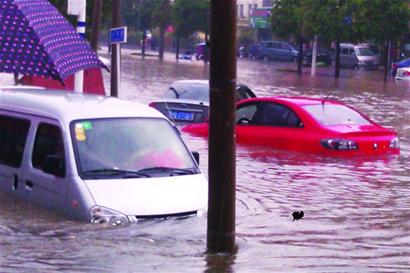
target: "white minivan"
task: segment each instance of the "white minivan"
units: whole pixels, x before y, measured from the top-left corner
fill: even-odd
[[[344,68],[351,68],[357,70],[362,68],[366,70],[374,70],[378,68],[379,60],[379,56],[367,45],[357,44],[359,45],[353,44],[346,44],[342,43],[340,46],[340,66]]]
[[[63,91],[0,89],[0,190],[9,195],[29,201],[62,213],[72,218],[94,223],[122,224],[136,221],[141,218],[179,216],[202,214],[207,206],[207,180],[198,167],[198,154],[189,151],[183,141],[177,128],[159,112],[148,106],[116,98],[74,93]]]

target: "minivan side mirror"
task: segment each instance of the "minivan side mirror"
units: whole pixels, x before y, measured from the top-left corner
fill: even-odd
[[[43,166],[43,170],[46,174],[47,173],[60,177],[63,177],[65,174],[64,165],[62,164],[63,162],[58,156],[54,155],[49,155],[45,158]]]
[[[200,161],[200,157],[199,152],[195,151],[191,151],[192,154],[197,164],[199,165]]]

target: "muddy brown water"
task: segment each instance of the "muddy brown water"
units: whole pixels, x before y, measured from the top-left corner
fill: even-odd
[[[383,83],[383,71],[360,71],[342,70],[341,79],[333,79],[333,68],[318,68],[317,77],[311,77],[307,67],[301,77],[292,71],[295,64],[238,60],[237,81],[249,85],[258,96],[278,95],[329,96],[342,101],[357,108],[379,123],[398,132],[401,143],[401,152],[399,156],[376,158],[323,158],[318,156],[242,146],[237,146],[236,241],[239,251],[234,255],[206,255],[206,217],[147,221],[124,227],[109,227],[71,221],[53,213],[0,194],[0,272],[245,272],[410,272],[410,168],[409,164],[410,102],[410,83],[391,80]],[[154,58],[144,58],[130,55],[131,51],[123,50],[121,98],[147,103],[161,96],[169,84],[178,79],[208,78],[209,67],[198,61],[175,61],[171,54],[162,63]],[[208,147],[207,140],[182,134],[189,148],[200,152],[202,171],[207,174]],[[301,220],[292,222],[292,212],[296,210],[304,210],[304,216]],[[105,84],[109,88],[109,75],[105,73]]]

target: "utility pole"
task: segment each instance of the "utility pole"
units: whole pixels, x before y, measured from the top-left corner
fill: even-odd
[[[86,20],[86,0],[79,0],[75,1],[73,0],[69,0],[67,3],[67,14],[77,16],[77,26],[76,30],[78,34],[84,38],[85,38]],[[83,91],[84,79],[84,72],[85,71],[81,70],[75,73],[74,80],[74,92],[82,93]]]
[[[340,77],[340,37],[339,35],[336,40],[336,44],[335,67],[335,77],[338,78]]]
[[[119,44],[111,44],[111,96],[118,97],[120,81],[120,63],[121,63],[120,59],[121,55],[120,48]],[[112,0],[112,28],[116,28],[121,26],[121,0]]]
[[[209,186],[208,209],[207,238],[207,248],[209,253],[230,252],[235,252],[235,192],[236,188],[235,171],[235,98],[236,76],[236,0],[211,0],[211,35],[210,47],[211,51],[210,58],[210,112],[209,135]]]
[[[91,42],[90,42],[92,49],[94,49],[97,53],[98,49],[98,44],[101,21],[103,2],[103,0],[94,0],[93,3],[93,10],[92,23],[91,27],[92,29]]]

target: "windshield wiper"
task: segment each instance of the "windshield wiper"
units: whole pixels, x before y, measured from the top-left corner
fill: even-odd
[[[129,178],[138,177],[136,178],[143,177],[152,177],[148,174],[139,172],[140,171],[125,170],[110,168],[104,168],[100,169],[97,169],[84,171],[83,174],[86,175],[112,176],[121,175],[125,178]]]
[[[148,168],[145,168],[138,170],[138,173],[144,172],[143,173],[149,172],[154,173],[171,173],[171,175],[176,174],[180,175],[191,174],[196,174],[197,172],[196,170],[190,169],[177,168],[169,167],[152,167]]]

